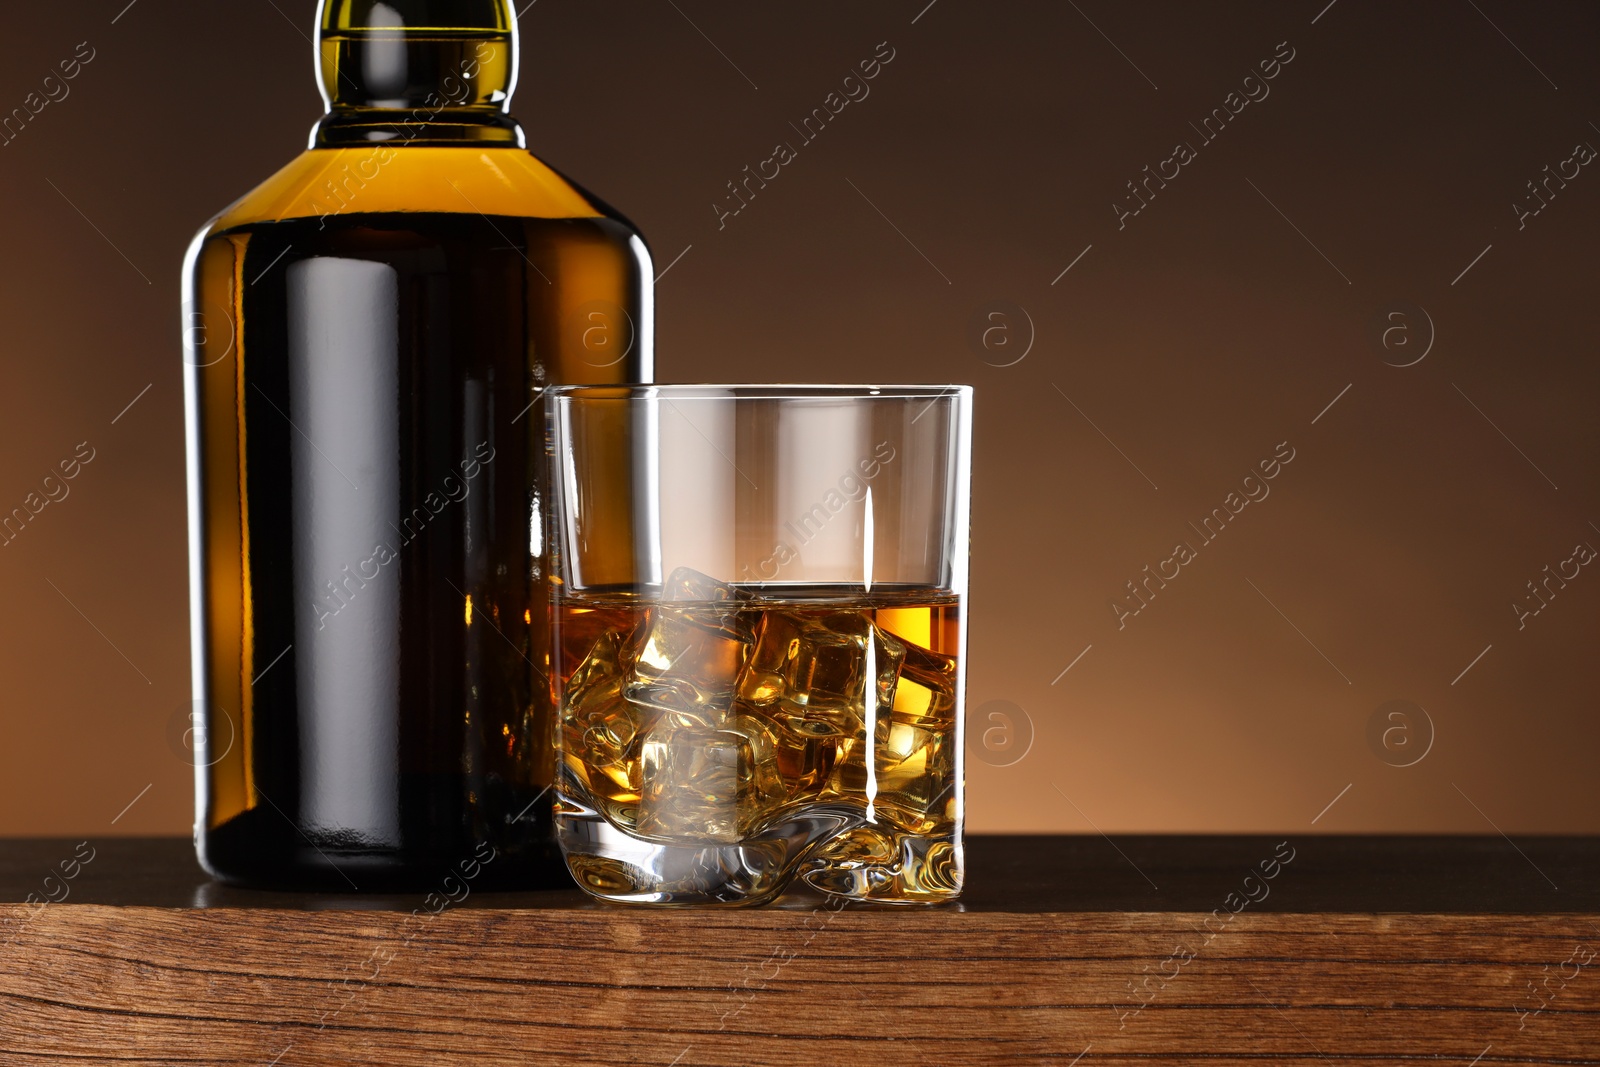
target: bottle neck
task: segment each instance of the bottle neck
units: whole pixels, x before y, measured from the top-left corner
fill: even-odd
[[[525,145],[521,128],[506,114],[517,77],[518,47],[516,23],[507,0],[322,0],[317,63],[327,113],[313,130],[312,147],[335,147],[374,143],[415,144]]]

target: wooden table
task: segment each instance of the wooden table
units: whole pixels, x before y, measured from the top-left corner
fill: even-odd
[[[1600,839],[1427,837],[976,837],[969,842],[970,891],[959,908],[837,910],[811,903],[759,910],[664,910],[600,906],[572,890],[490,895],[458,879],[432,898],[334,897],[240,891],[208,882],[181,840],[0,841],[0,1064],[441,1065],[778,1065],[1201,1064],[1212,1065],[1600,1063]],[[28,906],[29,893],[61,902]]]

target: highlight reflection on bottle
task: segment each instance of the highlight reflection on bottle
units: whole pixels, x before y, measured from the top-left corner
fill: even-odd
[[[539,536],[544,489],[542,392],[551,384],[649,381],[652,368],[651,258],[629,222],[525,151],[522,131],[506,113],[516,74],[516,19],[506,0],[323,0],[318,60],[328,112],[313,131],[311,148],[209,225],[191,246],[184,273],[194,685],[212,736],[239,738],[227,753],[197,761],[197,845],[207,870],[229,881],[365,889],[427,881],[486,841],[497,850],[496,881],[531,882],[560,869],[550,841],[551,726],[546,562]]]

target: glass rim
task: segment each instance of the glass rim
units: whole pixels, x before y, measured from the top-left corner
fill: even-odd
[[[861,400],[886,399],[935,401],[944,398],[971,400],[973,393],[972,385],[872,384],[701,384],[559,385],[549,387],[546,394],[558,401],[585,400],[638,400],[661,399],[704,400],[787,400],[838,399]]]

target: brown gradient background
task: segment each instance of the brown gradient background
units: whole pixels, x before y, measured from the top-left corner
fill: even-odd
[[[627,212],[652,240],[659,269],[690,248],[659,284],[659,364],[662,380],[968,382],[978,388],[969,709],[1002,699],[1024,708],[1034,735],[1026,757],[1005,770],[969,760],[970,828],[985,831],[1466,831],[1599,831],[1595,642],[1600,629],[1600,568],[1588,568],[1520,633],[1511,604],[1542,568],[1599,539],[1595,254],[1600,174],[1590,166],[1519,232],[1511,203],[1581,140],[1599,146],[1595,8],[1569,3],[1231,3],[973,3],[603,3],[539,0],[523,16],[524,68],[515,106],[536,152]],[[98,456],[0,557],[0,834],[187,833],[193,772],[168,746],[167,725],[189,700],[178,277],[185,244],[201,223],[296,154],[320,111],[311,65],[312,0],[138,0],[64,4],[8,4],[0,22],[0,111],[9,111],[84,39],[98,56],[0,157],[0,510],[10,511],[82,440]],[[1229,529],[1120,632],[1107,604],[1286,439],[1298,456]],[[854,105],[721,232],[711,205],[745,164],[753,165],[884,39],[898,55]],[[1285,39],[1297,58],[1121,232],[1110,204]],[[1366,744],[1367,718],[1390,698],[1421,703],[1437,729],[1428,757],[1409,769],[1387,766]],[[1426,307],[1438,341],[1418,366],[1386,367],[1369,326],[1396,299]],[[970,342],[970,323],[995,300],[1026,308],[1037,337],[1014,367]]]

